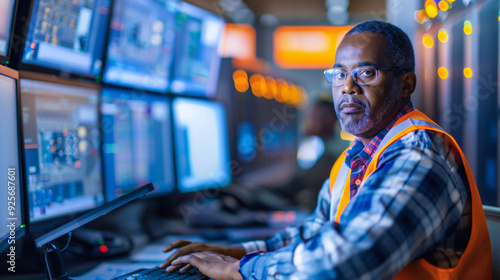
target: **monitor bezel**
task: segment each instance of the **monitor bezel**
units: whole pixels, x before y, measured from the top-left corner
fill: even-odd
[[[20,93],[19,72],[15,70],[2,65],[0,65],[0,74],[10,77],[16,80],[16,114],[17,120],[16,120],[18,132],[17,134],[18,138],[18,147],[19,173],[18,171],[19,184],[16,188],[17,191],[21,190],[20,193],[21,206],[18,211],[21,211],[21,218],[22,220],[19,228],[16,229],[15,233],[16,241],[23,237],[26,233],[26,225],[28,221],[27,216],[27,210],[28,212],[26,189],[25,183],[24,162],[24,142],[22,122],[21,95]],[[0,239],[0,253],[7,249],[10,245],[7,240],[9,235],[5,237]],[[17,212],[17,206],[16,209]]]
[[[209,191],[213,189],[221,188],[229,186],[234,180],[234,176],[231,164],[232,159],[231,154],[231,150],[229,144],[229,136],[230,138],[228,119],[229,121],[228,111],[225,104],[219,101],[210,99],[202,98],[198,96],[193,96],[177,95],[171,97],[172,115],[172,125],[173,135],[172,133],[174,148],[174,153],[176,188],[177,192],[182,194],[194,192],[205,191]],[[229,176],[229,180],[226,184],[222,185],[215,182],[215,180],[213,184],[207,184],[202,187],[197,186],[191,190],[186,190],[186,187],[181,185],[181,177],[179,173],[180,172],[177,160],[178,160],[177,151],[177,132],[176,125],[177,125],[174,105],[177,100],[184,100],[207,103],[210,104],[216,104],[222,108],[223,110],[224,119],[223,124],[225,131],[224,143],[227,148],[227,160]]]
[[[19,71],[19,80],[24,79],[53,83],[63,85],[79,87],[94,90],[97,92],[98,102],[98,127],[100,132],[101,117],[99,108],[101,103],[100,96],[100,92],[101,86],[91,82],[83,80],[84,81],[50,75],[27,71]],[[25,214],[27,227],[29,233],[36,233],[59,226],[75,218],[100,206],[99,205],[91,209],[72,213],[61,216],[54,217],[32,222],[29,216],[29,203],[26,193]],[[101,168],[99,169],[101,173],[102,194],[104,198],[104,189],[102,169],[102,157],[101,159]],[[27,172],[24,173],[25,183],[27,181]],[[28,193],[28,187],[26,183],[25,190]],[[26,160],[23,157],[23,168]],[[23,148],[24,146],[24,136],[23,138]],[[102,132],[100,138],[102,139]],[[103,198],[103,205],[105,202]],[[102,154],[98,155],[102,156]]]

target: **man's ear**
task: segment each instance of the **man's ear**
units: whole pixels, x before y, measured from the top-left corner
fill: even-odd
[[[417,79],[415,73],[411,72],[406,72],[408,73],[404,73],[402,77],[402,83],[403,87],[402,92],[402,96],[404,99],[409,98],[410,95],[414,92],[416,85],[416,81]]]

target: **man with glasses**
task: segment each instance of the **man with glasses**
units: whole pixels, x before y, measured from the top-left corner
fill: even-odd
[[[343,130],[357,137],[335,164],[319,195],[317,209],[301,227],[288,228],[266,241],[256,241],[234,246],[218,246],[181,240],[167,246],[164,251],[179,248],[163,265],[169,271],[193,265],[205,274],[215,279],[382,279],[491,279],[491,252],[487,227],[477,189],[466,159],[453,138],[422,113],[414,108],[410,98],[416,85],[414,52],[409,38],[402,30],[391,24],[378,21],[369,21],[357,25],[347,33],[338,48],[333,68],[325,71],[325,75],[332,88],[335,110]]]

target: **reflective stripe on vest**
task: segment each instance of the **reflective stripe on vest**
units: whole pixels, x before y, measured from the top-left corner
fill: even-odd
[[[457,266],[449,269],[435,267],[429,263],[423,258],[418,259],[407,265],[394,279],[491,279],[492,275],[492,266],[490,240],[482,205],[473,176],[466,158],[458,145],[451,135],[445,132],[436,124],[425,115],[418,110],[414,110],[400,118],[384,138],[379,146],[367,168],[365,175],[362,182],[377,168],[379,159],[384,150],[392,144],[412,131],[423,129],[443,134],[449,139],[460,154],[466,173],[471,195],[470,194],[472,213],[472,227],[468,245]],[[350,174],[350,170],[345,164],[345,153],[343,153],[334,165],[330,174],[330,188],[332,195],[330,219],[339,222],[341,214],[350,200],[350,176],[346,175],[345,170],[341,171],[344,166],[348,169]],[[340,192],[337,188],[342,189],[340,199],[337,198]],[[345,181],[342,183],[342,177]]]

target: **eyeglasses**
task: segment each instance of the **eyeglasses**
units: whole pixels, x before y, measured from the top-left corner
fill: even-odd
[[[377,81],[378,71],[379,70],[406,71],[406,70],[394,68],[389,68],[374,66],[362,66],[353,69],[350,74],[356,84],[361,85],[367,85],[375,83]],[[329,85],[334,86],[342,86],[345,82],[349,73],[346,70],[336,67],[324,71],[325,76]]]

